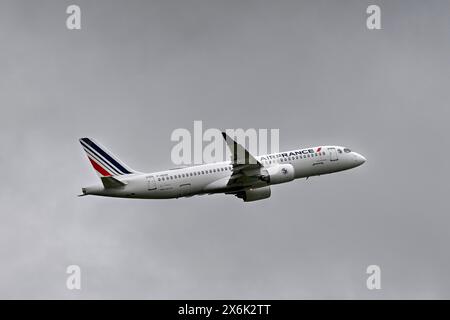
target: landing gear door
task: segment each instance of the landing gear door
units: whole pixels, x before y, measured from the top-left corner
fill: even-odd
[[[155,190],[157,188],[156,185],[155,178],[152,176],[148,176],[147,179],[147,186],[148,190]]]
[[[330,161],[336,161],[338,160],[338,156],[337,153],[336,148],[332,147],[333,148],[328,148],[328,150],[330,153]]]
[[[179,186],[179,189],[178,196],[181,197],[189,196],[191,191],[191,184],[183,184]]]

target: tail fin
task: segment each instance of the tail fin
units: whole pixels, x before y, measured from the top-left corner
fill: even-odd
[[[92,138],[81,138],[79,140],[85,151],[92,165],[100,177],[104,177],[129,174],[137,172],[129,167],[115,156],[106,148]]]

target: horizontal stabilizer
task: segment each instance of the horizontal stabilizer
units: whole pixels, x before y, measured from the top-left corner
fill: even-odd
[[[111,176],[107,176],[109,177],[101,177],[101,180],[105,188],[115,188],[122,187],[126,185],[127,184]]]

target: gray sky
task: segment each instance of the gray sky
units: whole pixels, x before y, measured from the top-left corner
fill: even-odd
[[[158,1],[76,1],[82,11],[82,31],[70,31],[65,28],[66,8],[73,1],[2,1],[0,5],[0,104],[2,109],[0,132],[2,179],[0,198],[0,298],[450,298],[449,215],[448,195],[449,167],[448,128],[450,92],[450,4],[446,1],[261,1],[162,0]],[[203,120],[204,128],[280,128],[280,150],[327,144],[347,145],[369,160],[359,169],[273,187],[271,200],[249,203],[225,195],[161,201],[76,197],[81,187],[98,182],[77,140],[81,136],[92,136],[104,143],[132,167],[146,172],[170,168],[171,132],[177,128],[192,128],[194,120]],[[66,266],[77,263],[82,269],[82,291],[75,292],[65,289]],[[382,31],[367,31],[365,8],[371,3],[382,6]],[[382,291],[367,291],[365,269],[372,263],[382,268]]]

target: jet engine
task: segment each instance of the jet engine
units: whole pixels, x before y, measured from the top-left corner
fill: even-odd
[[[261,179],[269,184],[278,184],[288,182],[293,180],[294,178],[294,169],[292,165],[290,164],[281,164],[274,166],[265,168],[266,172],[262,175]]]
[[[270,186],[266,186],[260,188],[254,189],[250,189],[236,194],[237,197],[243,199],[244,202],[248,202],[260,200],[268,198],[271,196],[271,191]]]

